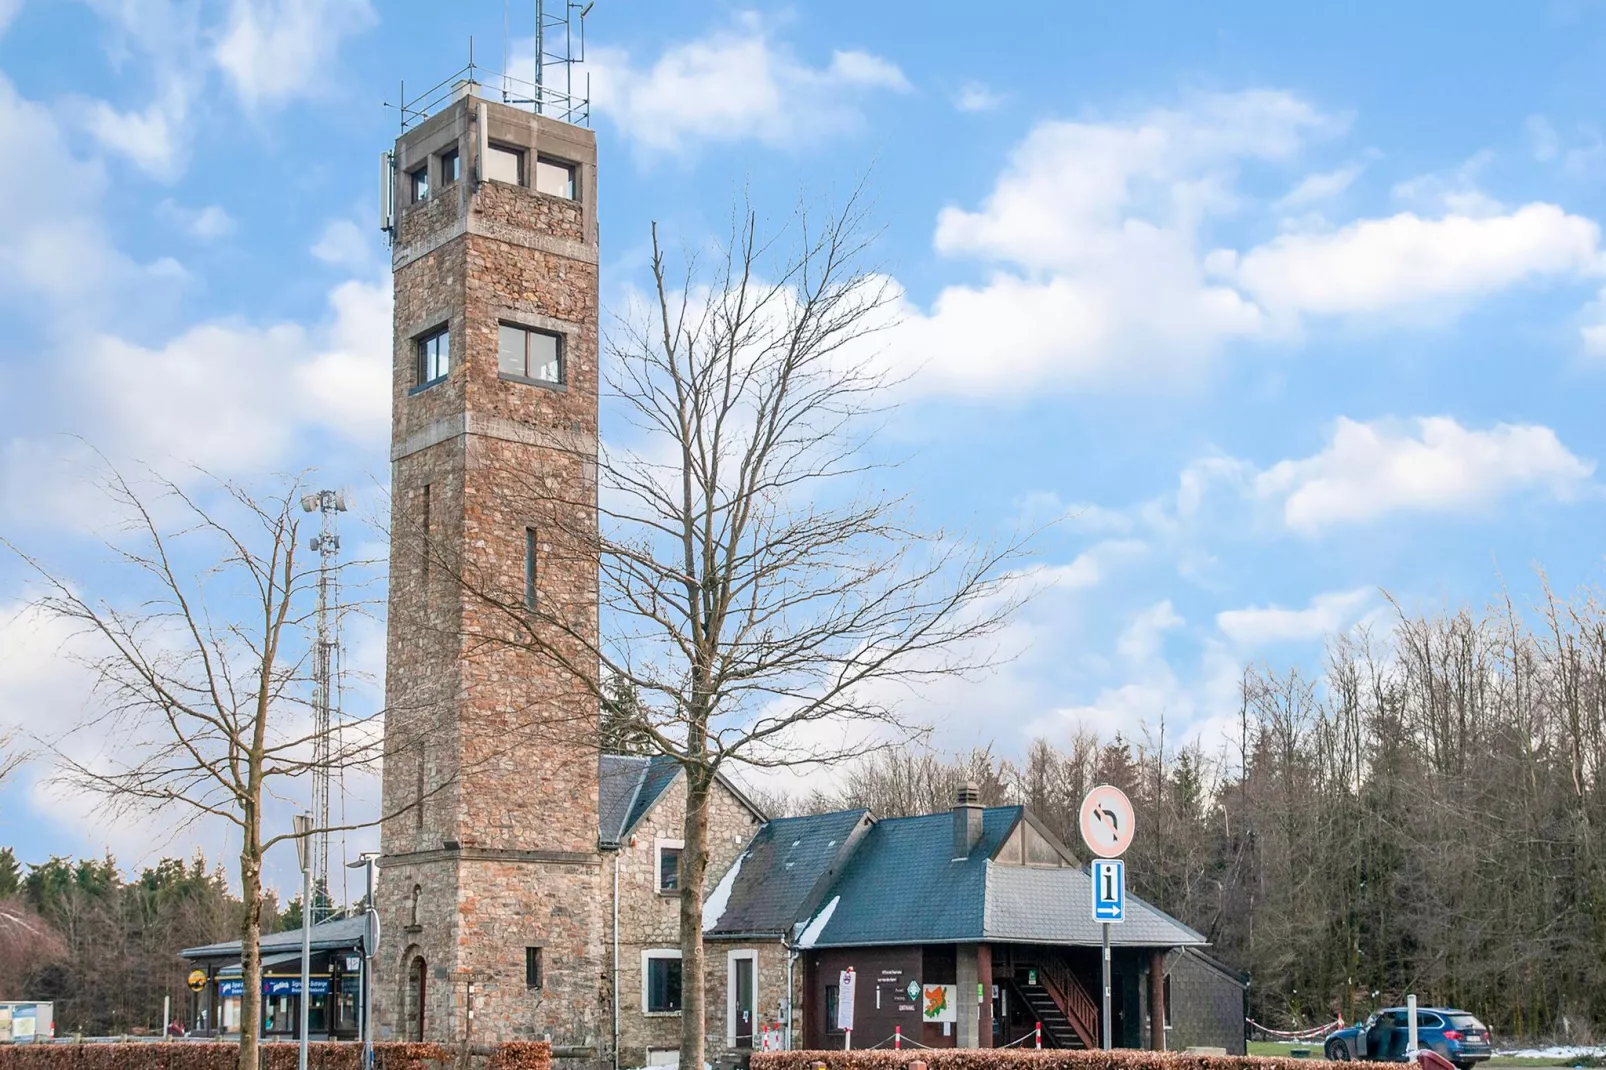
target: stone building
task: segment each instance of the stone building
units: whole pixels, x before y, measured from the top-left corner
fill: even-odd
[[[672,760],[598,754],[597,645],[598,228],[596,146],[592,132],[491,99],[467,82],[427,116],[414,111],[387,164],[395,189],[391,234],[395,290],[391,541],[381,875],[376,902],[384,935],[372,991],[381,1036],[466,1043],[545,1037],[570,1067],[677,1063],[680,1005],[678,879],[685,778]],[[881,821],[862,811],[770,820],[723,778],[711,800],[709,894],[705,910],[708,1059],[737,1064],[754,1047],[836,1043],[837,969],[855,965],[867,979],[855,1001],[867,1029],[908,1027],[934,1045],[987,1046],[1019,1039],[1026,1023],[1044,1019],[1047,1045],[1087,1042],[1088,874],[1022,807],[983,810],[962,798],[952,813]],[[1167,957],[1204,939],[1141,902],[1121,934],[1120,1044],[1164,1043],[1164,1032],[1143,1019],[1163,998]],[[937,1024],[917,1012],[919,983],[974,994],[958,1017]]]

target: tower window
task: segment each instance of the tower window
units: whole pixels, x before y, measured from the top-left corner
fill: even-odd
[[[519,185],[524,185],[524,150],[492,143],[489,145],[484,165],[484,179]]]
[[[567,199],[575,199],[575,169],[572,164],[544,157],[537,157],[535,186],[538,192]]]
[[[420,386],[431,384],[445,378],[450,370],[449,330],[444,327],[419,339],[417,343],[417,381]]]
[[[565,380],[563,338],[555,333],[504,323],[499,326],[499,372],[504,376],[527,381],[561,385]]]
[[[430,191],[429,174],[427,164],[408,173],[411,182],[412,200],[415,203],[423,201],[428,198]]]
[[[537,562],[538,546],[535,528],[525,528],[524,593],[524,604],[527,609],[534,610],[537,605]]]
[[[440,155],[441,183],[442,189],[453,185],[460,179],[460,156],[457,149],[452,149]]]
[[[542,947],[535,946],[525,948],[525,964],[526,984],[527,988],[536,990],[543,989]]]

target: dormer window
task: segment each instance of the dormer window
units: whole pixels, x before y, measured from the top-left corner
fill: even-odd
[[[430,192],[429,173],[427,164],[408,173],[411,184],[412,202],[417,203],[426,200]]]
[[[452,149],[440,155],[440,184],[443,189],[453,185],[460,179],[460,156],[457,149]]]
[[[488,180],[518,185],[524,185],[524,151],[513,147],[492,143],[488,147],[484,168],[484,177]]]
[[[535,185],[537,192],[572,200],[575,196],[575,165],[545,157],[538,157],[536,166]]]

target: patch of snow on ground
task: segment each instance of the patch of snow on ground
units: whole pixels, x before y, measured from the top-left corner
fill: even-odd
[[[1589,1057],[1606,1057],[1606,1047],[1600,1046],[1550,1046],[1552,1047],[1515,1049],[1500,1048],[1496,1050],[1495,1054],[1502,1057],[1531,1058],[1538,1059],[1561,1060]]]
[[[826,905],[809,923],[798,940],[798,947],[812,948],[832,916],[840,900],[840,896],[835,896]]]
[[[735,881],[747,856],[745,851],[738,858],[713,891],[704,901],[702,911],[702,925],[705,933],[718,924],[727,908]]]

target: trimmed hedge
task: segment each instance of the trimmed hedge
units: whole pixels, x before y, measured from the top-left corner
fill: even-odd
[[[1011,1049],[909,1049],[895,1050],[755,1052],[751,1057],[750,1070],[810,1070],[822,1062],[828,1070],[901,1070],[914,1062],[924,1062],[929,1070],[1308,1070],[1314,1065],[1326,1065],[1324,1060],[1244,1056],[1217,1056],[1129,1049],[1111,1051]]]
[[[220,1042],[55,1043],[9,1044],[0,1046],[0,1070],[235,1070],[240,1045]],[[455,1066],[460,1048],[426,1043],[378,1042],[374,1044],[376,1070],[444,1070]],[[514,1042],[487,1049],[477,1048],[471,1056],[469,1066],[486,1070],[551,1070],[551,1047],[543,1042]],[[361,1070],[362,1045],[349,1042],[316,1042],[309,1045],[309,1070]],[[261,1044],[261,1070],[296,1070],[299,1049],[295,1043],[271,1042]]]

